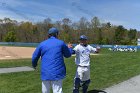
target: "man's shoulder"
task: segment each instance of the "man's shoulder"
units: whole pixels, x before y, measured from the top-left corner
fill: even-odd
[[[94,47],[88,44],[87,47],[92,48]]]
[[[63,40],[57,39],[54,41],[58,44],[60,44],[64,45],[65,43]]]
[[[41,45],[47,42],[47,40],[43,40],[45,41],[40,42],[40,46]]]
[[[55,39],[58,40],[60,42],[64,43],[64,41],[59,39]]]
[[[78,44],[74,47],[77,48],[81,47],[80,44]]]

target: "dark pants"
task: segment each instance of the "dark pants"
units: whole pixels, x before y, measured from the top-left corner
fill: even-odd
[[[74,85],[73,93],[79,93],[79,88],[82,87],[82,93],[87,93],[87,90],[90,83],[90,79],[85,81],[81,81],[80,78],[75,78]]]

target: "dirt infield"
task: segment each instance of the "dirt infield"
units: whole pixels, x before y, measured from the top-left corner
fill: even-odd
[[[9,46],[11,47],[7,46],[0,46],[0,60],[3,59],[16,59],[27,58],[31,58],[32,54],[35,49],[36,48],[26,47],[15,47]]]
[[[5,59],[16,59],[27,58],[31,58],[32,55],[35,49],[36,48],[26,47],[19,47],[5,46],[0,46],[0,60]],[[90,54],[93,55],[100,55],[98,54]],[[73,56],[75,56],[74,54]]]

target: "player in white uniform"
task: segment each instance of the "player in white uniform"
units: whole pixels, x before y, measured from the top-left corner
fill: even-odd
[[[77,69],[74,81],[74,86],[73,93],[79,93],[79,88],[82,87],[82,89],[83,93],[87,93],[87,91],[90,81],[90,53],[98,53],[99,49],[95,48],[94,48],[91,46],[87,44],[87,37],[85,35],[81,35],[80,38],[80,44],[79,44],[76,46],[75,47],[73,50],[73,54],[76,54],[75,62],[77,66]]]

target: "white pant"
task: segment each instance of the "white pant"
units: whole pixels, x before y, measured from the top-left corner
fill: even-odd
[[[89,66],[87,67],[77,66],[77,70],[76,73],[75,78],[80,78],[81,81],[85,81],[90,79],[90,67]]]
[[[63,93],[62,90],[62,80],[58,80],[54,81],[42,81],[42,93],[50,93],[50,89],[52,86],[53,93]]]

